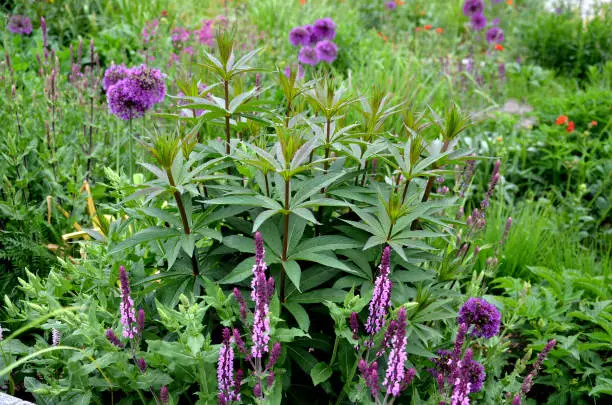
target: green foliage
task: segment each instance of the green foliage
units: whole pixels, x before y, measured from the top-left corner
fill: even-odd
[[[590,65],[601,69],[608,60],[612,49],[612,32],[609,24],[606,19],[610,9],[609,5],[604,5],[592,12],[595,17],[585,22],[580,15],[567,10],[557,14],[552,12],[539,14],[532,20],[523,34],[523,40],[527,49],[529,58],[537,64],[545,68],[554,70],[562,74],[583,79],[587,77]]]

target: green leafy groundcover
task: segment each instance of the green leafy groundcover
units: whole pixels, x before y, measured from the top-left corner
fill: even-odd
[[[486,2],[486,18],[498,17],[506,35],[501,50],[472,29],[461,2],[433,1],[427,4],[322,1],[280,5],[274,0],[225,8],[213,4],[199,15],[193,3],[82,2],[88,7],[57,1],[13,5],[3,22],[1,134],[0,254],[3,300],[0,319],[0,390],[42,404],[236,404],[326,404],[603,403],[612,396],[609,218],[609,118],[603,101],[609,93],[610,66],[593,58],[595,66],[562,67],[561,72],[580,72],[580,83],[516,60],[523,35],[510,23],[534,15],[541,21],[554,18],[532,3]],[[296,63],[306,44],[291,45],[286,38],[304,13],[328,34],[311,45],[335,41],[338,56],[312,66]],[[31,17],[34,33],[23,35],[8,30],[14,13]],[[522,99],[513,111],[504,103],[510,96]]]

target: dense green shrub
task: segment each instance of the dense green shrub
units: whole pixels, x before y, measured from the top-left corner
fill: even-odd
[[[523,41],[527,49],[527,54],[531,61],[543,67],[557,71],[558,73],[583,79],[587,78],[589,67],[594,66],[600,68],[609,60],[612,53],[612,28],[606,19],[606,15],[611,11],[609,5],[595,11],[595,18],[584,21],[580,15],[572,12],[550,13],[537,14],[534,19],[529,21],[523,33]]]

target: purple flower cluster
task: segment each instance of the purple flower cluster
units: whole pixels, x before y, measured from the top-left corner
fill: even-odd
[[[388,329],[393,331],[391,339],[391,350],[389,354],[386,375],[383,383],[387,393],[395,397],[399,396],[406,377],[405,364],[407,360],[406,345],[407,345],[406,328],[406,310],[403,306],[398,312],[397,321],[391,321]]]
[[[493,305],[480,298],[470,298],[461,308],[458,315],[459,327],[452,351],[444,350],[438,350],[438,358],[431,360],[435,365],[434,369],[429,370],[437,382],[439,391],[442,396],[448,395],[447,388],[450,389],[450,405],[466,405],[470,404],[469,394],[481,391],[486,375],[484,366],[473,359],[472,349],[468,347],[464,353],[463,348],[470,329],[473,325],[471,336],[489,338],[499,333],[501,313]]]
[[[202,20],[202,24],[200,29],[193,31],[194,38],[196,38],[200,44],[206,45],[210,47],[214,46],[215,35],[212,28],[213,20]]]
[[[385,3],[385,7],[389,10],[395,10],[397,7],[397,5],[395,1],[389,1]]]
[[[502,29],[496,26],[494,26],[488,30],[486,34],[486,41],[491,44],[495,43],[499,43],[503,42],[504,38],[504,33]]]
[[[390,261],[391,249],[387,246],[383,252],[379,269],[379,274],[375,281],[373,295],[369,307],[369,315],[365,327],[367,332],[372,336],[382,329],[385,323],[385,319],[390,303],[392,284],[391,280],[389,279]]]
[[[154,20],[147,22],[142,30],[141,35],[145,44],[147,44],[155,37],[156,37],[159,26],[159,20],[155,19]]]
[[[60,343],[61,338],[61,334],[59,330],[55,328],[53,328],[52,331],[52,346],[58,346]]]
[[[501,315],[495,306],[480,298],[470,298],[461,308],[459,312],[458,321],[459,323],[474,327],[471,333],[472,336],[479,337],[490,338],[498,334],[500,329]]]
[[[134,303],[131,297],[131,292],[127,272],[124,266],[120,266],[119,271],[119,275],[121,290],[121,302],[120,306],[121,320],[123,327],[123,336],[127,338],[133,338],[138,332],[136,325],[136,320],[134,307]]]
[[[485,28],[487,24],[487,20],[483,13],[485,6],[483,0],[466,0],[463,7],[463,12],[466,16],[470,18],[471,25],[474,30],[479,31]]]
[[[542,367],[544,361],[557,343],[555,339],[548,341],[541,353],[540,352],[536,361],[533,366],[532,371],[525,377],[521,387],[521,391],[514,396],[513,405],[516,404],[521,405],[521,396],[526,396],[533,386],[534,380],[539,373]]]
[[[255,264],[253,268],[253,279],[251,285],[251,297],[254,303],[253,321],[251,331],[252,347],[248,350],[238,329],[234,329],[232,338],[240,352],[246,356],[246,360],[250,363],[253,369],[253,376],[256,382],[253,391],[256,398],[263,398],[265,386],[271,388],[274,383],[275,376],[273,369],[281,354],[281,345],[277,341],[269,350],[270,334],[270,312],[269,305],[274,292],[274,278],[265,276],[267,268],[264,258],[265,254],[264,241],[259,231],[255,233]],[[239,305],[240,320],[246,325],[250,314],[245,299],[236,287],[232,292]],[[267,361],[264,366],[263,358],[265,353],[269,353]],[[236,383],[236,389],[239,391],[240,383]],[[243,372],[239,369],[240,379]],[[220,400],[219,403],[227,403]]]
[[[268,352],[269,335],[270,331],[269,316],[269,303],[274,291],[274,278],[267,278],[265,272],[267,268],[264,259],[265,252],[263,239],[260,232],[255,233],[256,256],[255,259],[256,263],[253,267],[253,279],[251,285],[251,298],[255,304],[254,315],[254,321],[252,333],[253,346],[251,352],[254,358],[261,358],[264,352]]]
[[[338,50],[337,45],[331,41],[335,38],[336,32],[336,23],[330,18],[324,18],[315,21],[313,25],[308,25],[296,27],[291,30],[289,34],[289,42],[294,46],[301,46],[298,58],[301,63],[315,66],[321,61],[332,63],[337,58]]]
[[[223,333],[223,342],[219,354],[217,371],[218,385],[218,393],[219,405],[226,405],[230,404],[234,401],[240,401],[240,389],[241,379],[235,378],[234,371],[234,352],[231,343],[231,332],[229,328],[224,328]]]
[[[9,20],[8,24],[8,28],[11,33],[15,34],[24,35],[28,35],[32,33],[32,25],[31,20],[27,16],[19,15],[12,15]]]
[[[127,68],[123,65],[112,65],[105,73],[103,81],[103,86],[107,92],[107,100],[109,107],[111,113],[124,120],[128,120],[140,117],[157,103],[161,102],[165,96],[166,92],[166,86],[164,80],[164,75],[157,69],[150,68],[145,65],[132,68]]]

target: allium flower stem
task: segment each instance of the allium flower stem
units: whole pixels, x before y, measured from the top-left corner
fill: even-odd
[[[174,189],[173,194],[180,214],[184,232],[186,235],[190,235],[191,231],[188,220],[185,208],[182,199],[180,192],[176,189],[176,185],[175,181],[173,177],[171,168],[166,168],[166,171],[170,186]],[[194,250],[191,255],[192,273],[195,278],[199,275],[199,268],[197,256],[197,248],[194,247]]]

